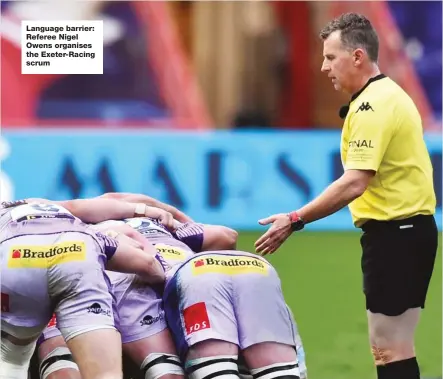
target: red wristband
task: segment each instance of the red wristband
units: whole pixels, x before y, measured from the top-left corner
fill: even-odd
[[[295,211],[291,211],[293,212],[288,213],[288,215],[291,221],[291,223],[297,222],[303,219],[298,215],[299,214]]]

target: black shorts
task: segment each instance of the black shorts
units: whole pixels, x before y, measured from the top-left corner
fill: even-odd
[[[374,313],[380,313],[390,316],[399,315],[411,308],[419,307],[424,308],[427,293],[434,266],[438,243],[438,230],[433,216],[418,215],[401,221],[390,221],[384,222],[371,220],[365,223],[362,228],[364,233],[361,238],[362,254],[363,288],[366,299],[366,308]]]

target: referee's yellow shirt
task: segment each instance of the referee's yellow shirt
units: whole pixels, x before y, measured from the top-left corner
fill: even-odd
[[[341,142],[341,158],[345,170],[372,170],[376,172],[364,194],[349,205],[355,226],[359,227],[369,220],[395,220],[407,218],[419,214],[430,215],[435,213],[436,199],[433,184],[433,171],[431,161],[424,141],[421,118],[415,104],[402,88],[389,78],[382,74],[371,79],[362,90],[352,96],[344,123]]]

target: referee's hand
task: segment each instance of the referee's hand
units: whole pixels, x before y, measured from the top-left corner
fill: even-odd
[[[291,235],[292,231],[291,226],[291,221],[287,214],[277,214],[271,216],[264,219],[259,220],[259,225],[265,225],[272,224],[268,231],[258,239],[255,243],[256,252],[261,255],[271,254],[275,252],[287,238]]]

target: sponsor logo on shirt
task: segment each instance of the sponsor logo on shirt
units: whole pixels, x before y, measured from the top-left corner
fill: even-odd
[[[372,110],[370,111],[374,112],[374,110],[370,104],[368,103],[370,102],[363,102],[358,108],[356,112],[357,114],[359,111],[363,111],[361,112]]]
[[[209,318],[207,311],[205,302],[201,302],[192,305],[188,307],[183,310],[183,317],[185,326],[185,330],[187,335],[197,332],[201,330],[207,329],[211,328]]]
[[[173,246],[162,244],[156,244],[155,247],[159,254],[161,254],[164,259],[169,260],[185,260],[187,256],[186,252],[183,250],[179,248]]]
[[[160,314],[154,317],[150,315],[148,315],[144,316],[140,323],[143,326],[148,326],[153,324],[159,321],[164,319],[164,314],[162,311]]]
[[[84,242],[74,241],[52,245],[32,246],[31,245],[15,246],[11,247],[8,258],[8,268],[48,268],[60,264],[77,261],[84,261],[86,258],[86,251]]]
[[[349,142],[349,148],[374,148],[372,141],[373,140],[354,140]]]
[[[211,273],[219,273],[231,275],[255,273],[264,275],[268,275],[268,265],[262,261],[253,257],[230,257],[212,256],[210,257],[201,257],[192,261],[192,274],[197,275]]]

